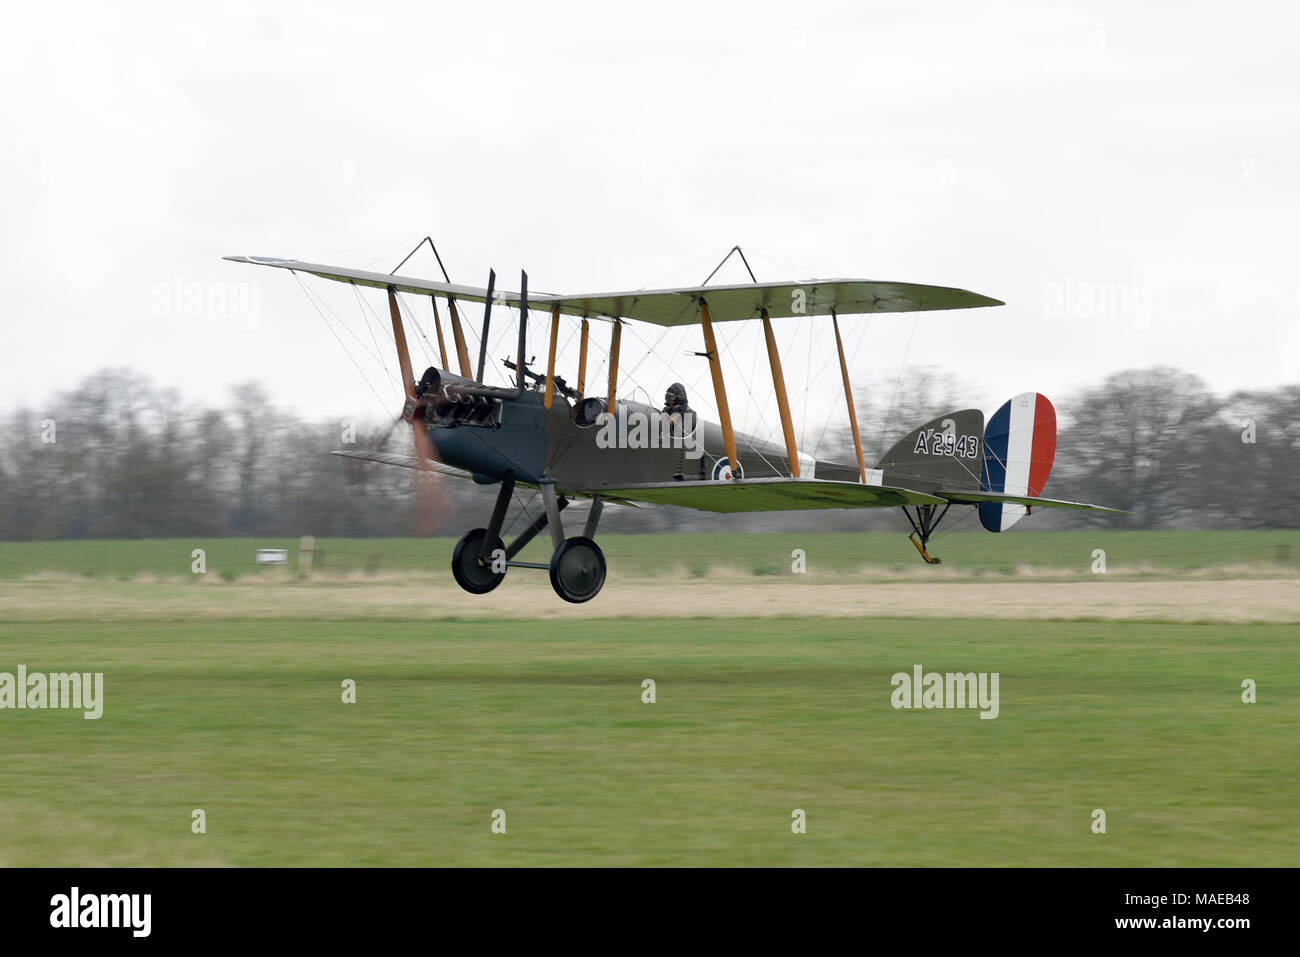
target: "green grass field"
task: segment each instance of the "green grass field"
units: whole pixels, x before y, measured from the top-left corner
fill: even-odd
[[[1010,572],[1023,565],[1070,574],[1089,574],[1094,549],[1105,549],[1110,570],[1188,569],[1261,564],[1300,567],[1300,530],[1281,531],[1019,532],[996,535],[978,531],[937,535],[931,548],[951,568],[973,573]],[[837,572],[877,569],[915,569],[921,563],[903,534],[888,532],[848,532],[839,534],[724,534],[600,535],[601,546],[623,575],[655,576],[686,569],[697,575],[724,567],[761,575],[787,572],[792,550],[802,548],[814,567]],[[296,565],[298,539],[196,539],[0,543],[0,580],[48,571],[127,579],[142,574],[189,577],[194,548],[205,550],[208,574],[243,576],[266,571],[253,560],[257,548],[286,548]],[[316,569],[324,572],[373,573],[427,569],[445,570],[454,540],[448,539],[317,539]],[[548,543],[536,540],[520,557],[545,561]]]
[[[188,623],[147,620],[99,625],[88,608],[84,621],[0,623],[0,671],[85,669],[105,672],[104,717],[92,722],[73,711],[0,711],[0,865],[1293,865],[1300,856],[1298,627],[1052,622],[746,619],[593,620],[580,622],[462,621],[238,621]],[[895,711],[890,704],[890,675],[919,663],[927,669],[999,672],[1000,717],[981,721],[977,711]],[[1239,700],[1243,677],[1259,682],[1258,704]],[[507,834],[492,834],[490,814],[500,807],[507,815]],[[207,812],[207,834],[190,833],[194,808]],[[1105,836],[1089,829],[1096,807],[1109,815]],[[341,681],[357,681],[357,703],[341,703]],[[795,808],[807,812],[807,834],[790,832]],[[644,678],[656,681],[657,703],[641,703]]]

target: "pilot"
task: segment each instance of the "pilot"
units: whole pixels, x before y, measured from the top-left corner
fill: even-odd
[[[685,387],[680,383],[674,383],[668,387],[665,396],[665,406],[663,412],[668,415],[669,435],[680,435],[688,433],[692,430],[693,422],[693,415],[688,403]]]
[[[669,436],[681,439],[693,436],[696,427],[695,414],[690,408],[687,398],[685,387],[680,383],[674,383],[666,389],[664,412]],[[673,475],[675,480],[681,481],[686,479],[685,467],[686,457],[691,455],[689,451],[683,452],[679,462],[679,471]]]

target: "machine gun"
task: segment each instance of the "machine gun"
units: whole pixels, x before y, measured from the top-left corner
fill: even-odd
[[[569,386],[563,378],[557,375],[553,378],[556,391],[572,400],[576,400],[580,397],[576,390]],[[525,362],[523,371],[523,375],[526,380],[535,383],[539,388],[544,387],[546,376],[532,372]],[[517,364],[506,357],[503,361],[504,366],[512,371],[518,370]]]

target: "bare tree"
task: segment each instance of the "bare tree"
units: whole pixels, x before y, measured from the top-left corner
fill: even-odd
[[[106,369],[91,377],[90,386],[52,396],[44,407],[16,409],[0,421],[0,539],[254,535],[392,536],[413,534],[413,472],[328,456],[349,441],[397,452],[409,452],[410,430],[387,421],[345,437],[337,422],[312,422],[272,406],[265,391],[252,382],[235,388],[229,409],[213,409],[154,385],[127,369]],[[1047,494],[1133,509],[1130,527],[1300,527],[1300,385],[1214,397],[1199,378],[1166,367],[1122,372],[1057,404],[1060,423],[1057,460]],[[863,387],[857,408],[867,466],[908,430],[943,413],[980,404],[970,389],[936,369],[922,368]],[[676,509],[610,509],[606,510],[605,528],[618,531],[844,529],[847,517],[842,512],[717,516]],[[494,489],[451,478],[445,481],[444,534],[481,522],[490,509]],[[849,464],[856,460],[848,428],[827,429],[818,458]],[[1038,529],[1124,521],[1091,513],[1051,512],[1035,517]],[[902,519],[890,511],[855,514],[848,527],[891,527]]]

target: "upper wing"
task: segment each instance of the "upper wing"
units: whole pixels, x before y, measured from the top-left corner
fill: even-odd
[[[706,286],[577,295],[529,294],[529,308],[548,310],[557,307],[564,314],[587,317],[627,318],[665,326],[689,325],[700,322],[698,302],[705,299],[715,322],[757,318],[764,308],[772,318],[812,315],[853,315],[866,313],[928,311],[1003,305],[1001,301],[960,289],[917,284],[849,279],[809,280],[799,283],[788,282]],[[288,269],[337,281],[424,295],[441,294],[466,301],[485,302],[487,289],[277,258],[229,256],[230,261]],[[495,290],[493,302],[519,307],[520,293]]]
[[[716,512],[783,511],[787,510],[882,507],[907,505],[944,504],[945,499],[912,490],[847,482],[812,479],[763,478],[728,481],[679,481],[630,485],[616,488],[590,488],[581,490],[582,495],[599,495],[605,499],[671,505]]]
[[[565,314],[629,318],[663,326],[691,325],[700,323],[699,301],[707,302],[712,320],[728,321],[758,318],[765,309],[770,318],[816,315],[927,311],[1003,305],[1001,301],[956,288],[854,279],[812,279],[799,283],[788,282],[686,287],[675,289],[634,291],[577,296],[556,296],[529,300],[539,308],[550,308],[557,304]]]

